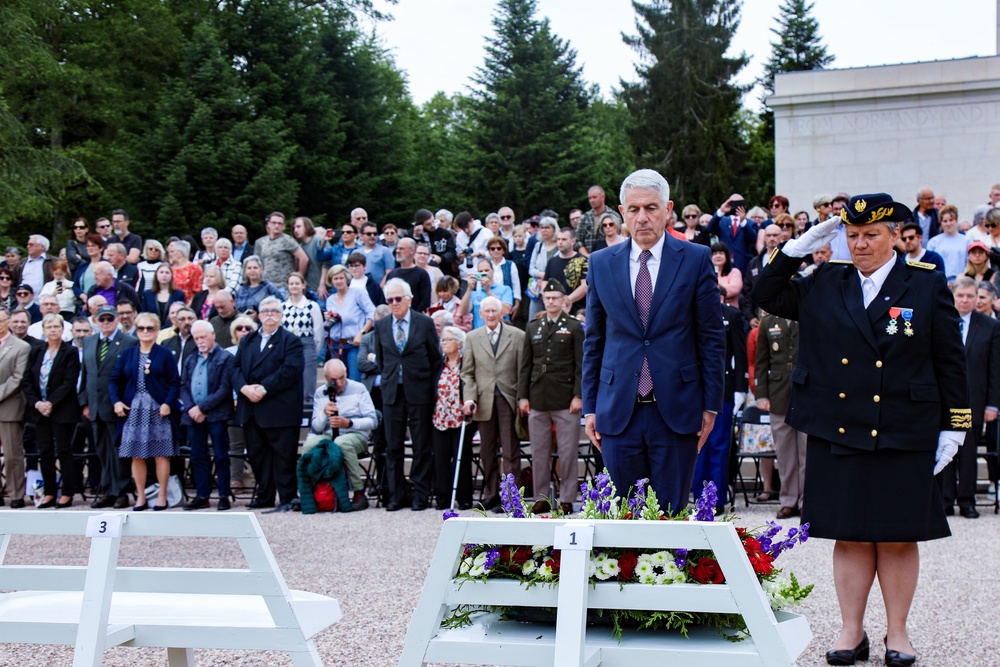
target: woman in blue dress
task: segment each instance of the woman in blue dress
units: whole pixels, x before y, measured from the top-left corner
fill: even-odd
[[[136,318],[136,333],[140,345],[127,349],[120,357],[113,372],[109,387],[109,395],[119,419],[118,426],[120,440],[119,457],[132,459],[132,473],[136,488],[135,512],[149,508],[145,492],[147,473],[146,459],[154,457],[159,491],[153,510],[167,510],[167,491],[170,469],[170,457],[178,455],[177,435],[178,429],[180,379],[175,358],[172,353],[155,342],[160,329],[159,317],[150,313],[141,313]]]

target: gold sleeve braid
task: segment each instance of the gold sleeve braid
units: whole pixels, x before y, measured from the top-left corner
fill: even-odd
[[[972,413],[971,409],[965,408],[961,409],[957,408],[953,408],[949,410],[950,422],[950,426],[952,430],[968,430],[972,428]]]

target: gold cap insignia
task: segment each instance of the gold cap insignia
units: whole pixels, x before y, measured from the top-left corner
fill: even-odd
[[[856,202],[854,207],[857,213],[862,213],[865,209],[867,205],[865,199],[861,199]]]

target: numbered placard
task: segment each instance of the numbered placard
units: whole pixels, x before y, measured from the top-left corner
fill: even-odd
[[[116,538],[120,537],[120,531],[124,516],[122,513],[109,513],[89,517],[86,529],[85,536],[91,538]]]
[[[594,531],[593,524],[577,521],[573,521],[555,528],[553,545],[555,549],[564,550],[573,550],[590,551],[592,547]]]

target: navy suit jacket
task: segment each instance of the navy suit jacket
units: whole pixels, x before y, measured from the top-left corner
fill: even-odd
[[[146,289],[141,294],[141,304],[140,311],[159,315],[159,310],[156,295],[152,290]],[[185,302],[185,294],[183,290],[175,290],[170,295],[167,302],[167,311],[169,308],[170,304],[176,301]],[[171,326],[170,320],[164,317],[161,325],[161,329],[165,329]]]
[[[173,355],[161,345],[154,344],[149,354],[149,374],[144,374],[147,393],[160,405],[167,404],[171,409],[170,419],[175,438],[179,433],[179,419],[180,405],[179,400],[180,378]],[[124,350],[118,358],[109,383],[109,397],[112,405],[120,401],[130,407],[135,397],[139,373],[138,369],[140,348],[136,345]],[[119,436],[126,419],[118,418],[118,430]]]
[[[374,351],[379,371],[382,376],[381,386],[384,404],[393,404],[404,398],[412,405],[434,403],[436,396],[436,380],[444,363],[433,319],[410,309],[410,324],[406,344],[401,353],[396,346],[393,330],[394,317],[390,315],[382,318],[375,323]],[[399,382],[399,373],[403,374],[403,384]],[[402,387],[403,395],[398,391]]]
[[[180,392],[182,407],[181,423],[185,425],[194,425],[187,411],[196,404],[206,416],[208,422],[227,421],[234,415],[234,406],[232,386],[232,370],[235,358],[217,344],[208,355],[208,395],[200,404],[195,401],[192,394],[191,383],[196,364],[201,357],[200,352],[189,356],[184,360]]]
[[[238,425],[245,426],[253,416],[259,425],[264,428],[295,427],[300,425],[302,420],[304,359],[301,340],[280,326],[272,335],[263,351],[260,350],[261,335],[259,331],[252,332],[244,337],[240,343],[233,366],[232,377],[233,390],[239,395],[235,418]],[[254,403],[241,393],[242,388],[249,384],[261,384],[268,393],[259,403]]]
[[[744,225],[738,228],[735,236],[733,235],[731,215],[720,218],[714,214],[706,230],[710,233],[717,236],[722,243],[726,244],[730,252],[734,266],[739,269],[741,273],[746,273],[747,266],[750,260],[758,254],[756,248],[758,228],[755,222],[747,218]]]
[[[597,432],[618,435],[627,428],[635,406],[643,355],[647,357],[660,414],[669,428],[679,434],[692,434],[700,431],[703,411],[721,412],[723,406],[725,335],[717,280],[708,248],[676,239],[665,233],[663,250],[651,304],[647,329],[643,330],[632,291],[629,268],[632,240],[593,253],[590,257],[582,390],[585,414],[595,414]]]

